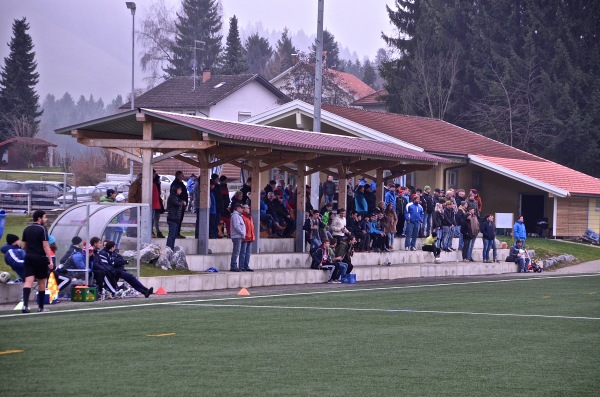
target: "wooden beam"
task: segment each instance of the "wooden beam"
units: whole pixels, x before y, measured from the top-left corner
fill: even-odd
[[[124,139],[85,139],[78,139],[78,142],[90,147],[102,147],[107,148],[111,147],[118,148],[136,148],[153,149],[157,148],[166,149],[177,149],[198,150],[203,150],[215,146],[217,142],[211,141],[194,141],[172,140],[146,140]]]
[[[163,154],[159,156],[153,157],[152,162],[152,164],[162,161],[166,159],[171,158],[186,152],[188,150],[177,150],[168,152]]]
[[[111,152],[125,157],[130,160],[140,163],[144,162],[143,161],[142,158],[131,153],[120,149],[112,148],[105,149]]]
[[[252,167],[248,165],[241,162],[235,161],[233,161],[229,163],[233,165],[234,165],[249,172],[252,172]]]
[[[201,163],[190,158],[179,155],[177,155],[173,157],[185,163],[196,167],[201,168]]]
[[[138,135],[134,135],[115,133],[98,131],[94,131],[82,129],[76,129],[71,131],[71,136],[78,139],[86,139],[84,138],[93,139],[123,139],[124,135],[128,139],[138,140],[142,141],[142,136]]]

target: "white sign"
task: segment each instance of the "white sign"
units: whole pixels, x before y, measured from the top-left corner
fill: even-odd
[[[501,228],[510,229],[513,227],[514,223],[514,214],[512,213],[496,213],[495,216],[495,222],[496,228]]]

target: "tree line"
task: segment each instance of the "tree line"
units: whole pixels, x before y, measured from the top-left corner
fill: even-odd
[[[397,34],[383,37],[387,44],[395,50],[395,56],[383,63],[380,69],[388,94],[386,99],[389,110],[393,112],[438,118],[595,176],[600,176],[600,39],[600,3],[587,1],[551,0],[542,2],[534,0],[497,0],[493,1],[471,0],[397,0],[394,7],[387,7],[390,20],[397,29]]]
[[[165,79],[176,76],[189,76],[196,72],[198,76],[205,68],[216,74],[240,74],[245,73],[260,74],[269,79],[276,76],[291,67],[295,61],[294,56],[306,52],[294,45],[288,29],[284,29],[275,45],[271,46],[269,40],[256,33],[249,35],[243,43],[240,36],[238,19],[234,14],[229,21],[229,28],[224,47],[221,31],[223,23],[220,3],[216,0],[183,0],[180,11],[174,12],[166,6],[163,0],[159,0],[152,5],[147,17],[142,21],[137,36],[142,47],[141,66],[149,75],[149,87]],[[373,63],[366,56],[362,63],[358,60],[352,61],[339,59],[339,44],[331,32],[324,30],[324,50],[327,55],[327,67],[351,73],[374,87],[381,83],[377,70],[381,62],[385,57],[385,50],[381,49]],[[311,50],[314,54],[314,44]]]

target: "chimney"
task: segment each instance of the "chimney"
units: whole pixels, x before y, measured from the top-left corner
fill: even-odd
[[[202,73],[202,82],[205,82],[211,79],[211,71],[209,70],[204,70]]]
[[[298,62],[298,55],[297,53],[293,53],[292,55],[291,53],[291,60],[292,66],[296,65]]]

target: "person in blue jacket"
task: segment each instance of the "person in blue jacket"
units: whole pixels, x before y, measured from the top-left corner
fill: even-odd
[[[420,198],[418,195],[414,195],[412,199],[412,204],[407,205],[405,212],[405,217],[407,224],[405,244],[405,250],[409,250],[416,251],[416,242],[421,225],[423,221],[423,209],[420,204]]]
[[[24,269],[24,265],[25,251],[21,249],[20,244],[19,237],[13,234],[7,234],[6,239],[7,243],[0,248],[0,250],[5,256],[5,261],[12,269],[18,276],[21,280],[25,279]]]
[[[522,241],[523,245],[525,245],[525,241],[527,236],[523,217],[521,214],[517,220],[514,225],[513,230],[513,236],[515,240],[515,241],[520,240]]]

